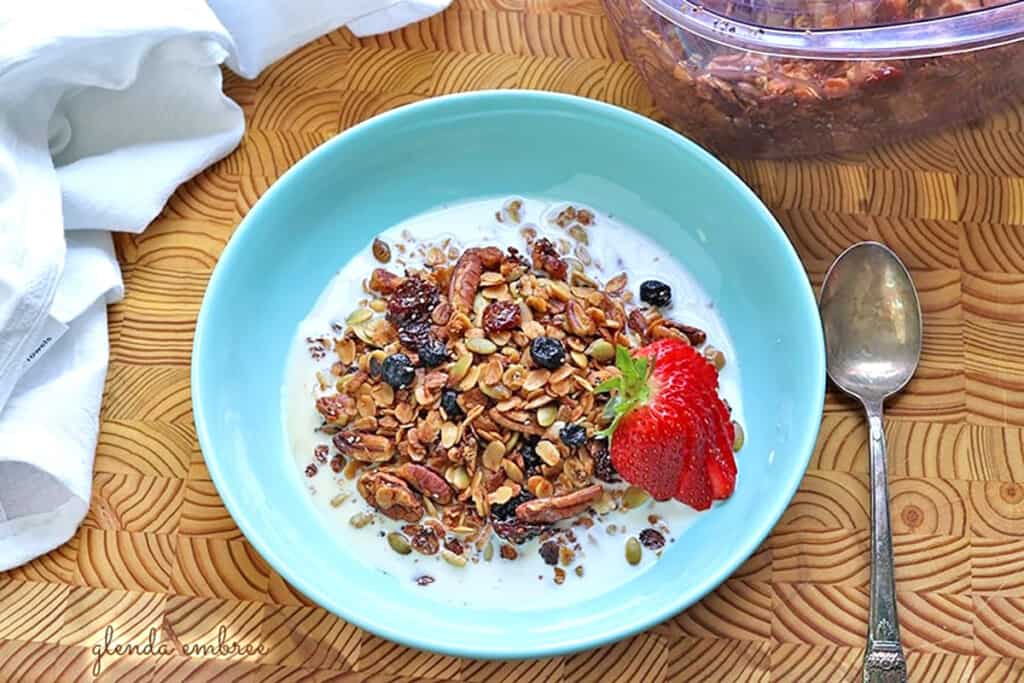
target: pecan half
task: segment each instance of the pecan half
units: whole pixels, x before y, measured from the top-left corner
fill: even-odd
[[[551,277],[558,280],[565,279],[568,270],[566,262],[562,259],[554,245],[547,238],[543,238],[533,243],[531,255],[534,269],[544,271]]]
[[[375,268],[372,272],[368,285],[371,290],[385,295],[393,293],[404,280],[402,277],[382,268]]]
[[[361,432],[347,430],[334,434],[333,441],[336,448],[343,454],[363,462],[384,462],[390,459],[392,455],[392,445],[391,440],[383,436]]]
[[[454,268],[449,285],[448,298],[453,308],[457,311],[469,311],[472,307],[483,269],[483,263],[479,251],[475,249],[468,249],[460,256]]]
[[[337,422],[343,417],[349,415],[348,408],[355,408],[355,401],[350,396],[343,394],[338,394],[330,396],[325,396],[316,400],[316,410],[329,422]]]
[[[415,490],[433,500],[444,505],[450,503],[452,499],[452,489],[443,478],[430,468],[423,465],[412,463],[407,463],[398,468],[396,474],[410,485]]]
[[[551,523],[574,516],[586,510],[588,506],[602,495],[603,488],[597,483],[587,487],[571,493],[552,497],[535,499],[520,504],[516,509],[516,517],[523,522],[535,524]]]
[[[356,487],[369,504],[390,518],[410,522],[416,522],[423,517],[424,511],[423,505],[419,498],[410,488],[406,482],[394,475],[378,470],[372,470],[361,476]]]
[[[637,333],[642,335],[647,332],[648,322],[643,312],[639,309],[633,309],[628,316],[628,324],[630,329]]]
[[[663,322],[664,325],[679,331],[687,337],[691,345],[696,346],[702,345],[706,340],[706,333],[702,330],[698,328],[676,322],[671,320],[665,319]]]

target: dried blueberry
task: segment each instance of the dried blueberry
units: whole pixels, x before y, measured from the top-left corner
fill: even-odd
[[[454,390],[445,388],[442,392],[441,399],[441,405],[450,420],[463,416],[464,412],[459,405],[457,401],[458,393]]]
[[[575,447],[583,445],[586,441],[587,436],[585,427],[580,424],[574,423],[568,423],[561,429],[559,434],[560,438],[564,444],[570,447]]]
[[[415,370],[410,358],[406,355],[401,353],[397,353],[389,356],[383,361],[381,372],[383,379],[395,389],[401,389],[407,387],[412,383],[415,376]]]
[[[450,360],[447,348],[444,342],[433,336],[429,336],[419,345],[418,352],[420,360],[425,367],[436,367]]]
[[[539,366],[551,370],[557,369],[564,364],[566,356],[565,348],[561,341],[552,337],[541,336],[533,339],[530,345],[530,352],[534,362]]]
[[[553,541],[547,541],[541,545],[538,552],[547,565],[555,565],[558,563],[559,555],[559,547],[557,543]]]
[[[379,359],[375,356],[371,356],[369,362],[369,373],[372,378],[379,378],[381,374],[382,365]]]
[[[536,453],[535,446],[538,440],[533,438],[524,442],[520,450],[520,453],[523,460],[525,475],[530,476],[540,473],[543,462],[539,455]]]
[[[533,497],[529,492],[524,490],[518,495],[512,498],[505,503],[492,505],[491,510],[492,517],[498,520],[506,520],[514,518],[516,509],[520,504],[533,499]]]
[[[647,280],[642,283],[640,287],[640,297],[642,301],[653,306],[663,307],[669,305],[671,301],[671,290],[670,286],[662,282],[655,280]]]

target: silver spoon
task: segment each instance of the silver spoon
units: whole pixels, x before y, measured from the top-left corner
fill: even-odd
[[[820,298],[820,305],[825,337],[828,375],[838,387],[861,402],[867,414],[869,426],[872,519],[869,628],[862,681],[873,683],[904,683],[907,679],[906,663],[901,643],[897,615],[886,467],[886,450],[883,426],[883,401],[905,387],[917,368],[921,351],[922,328],[920,308],[916,290],[907,269],[891,250],[878,242],[862,242],[849,248],[838,257],[825,276]]]

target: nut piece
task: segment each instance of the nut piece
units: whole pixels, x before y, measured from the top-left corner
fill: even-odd
[[[358,481],[357,487],[360,493],[367,501],[371,505],[385,515],[393,519],[416,522],[423,516],[424,508],[418,497],[401,478],[379,470],[373,470],[364,474]]]
[[[372,273],[368,286],[372,291],[387,295],[393,293],[402,282],[404,278],[382,268],[377,268]]]
[[[451,488],[441,475],[428,467],[414,463],[407,463],[398,468],[395,473],[415,490],[434,501],[443,505],[448,504],[452,501],[453,494]]]
[[[568,269],[566,262],[562,259],[558,251],[548,239],[543,238],[534,242],[531,254],[533,267],[537,270],[546,272],[549,276],[557,280],[563,280],[566,276]]]
[[[336,448],[343,454],[361,462],[385,462],[392,457],[392,445],[391,440],[383,436],[361,432],[347,430],[337,433],[333,438],[333,442]]]
[[[468,312],[472,309],[477,289],[483,269],[483,263],[478,249],[467,249],[459,258],[453,270],[449,286],[448,298],[451,304],[456,311]]]
[[[535,524],[548,524],[577,515],[582,512],[602,495],[603,489],[598,483],[565,495],[533,500],[522,503],[516,508],[516,517],[522,521]]]

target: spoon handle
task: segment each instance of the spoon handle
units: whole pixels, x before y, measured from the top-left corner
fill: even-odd
[[[864,665],[863,678],[864,683],[905,683],[907,679],[906,663],[900,639],[895,592],[895,583],[887,479],[886,447],[883,426],[882,402],[866,402],[865,406],[869,424],[870,469],[871,475],[871,514],[872,518],[869,627]]]

